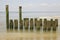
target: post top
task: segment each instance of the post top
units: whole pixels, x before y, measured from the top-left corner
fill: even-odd
[[[22,6],[19,6],[19,8],[22,8]]]
[[[8,5],[5,6],[8,7]]]

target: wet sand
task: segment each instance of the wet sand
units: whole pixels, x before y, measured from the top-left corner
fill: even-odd
[[[2,33],[0,33],[0,40],[59,40],[60,38],[59,39],[60,33],[54,32],[40,32],[36,33],[32,32],[5,32],[7,33],[4,32]]]

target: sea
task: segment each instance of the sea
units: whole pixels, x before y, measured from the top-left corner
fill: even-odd
[[[49,21],[51,18],[56,19],[57,17],[58,21],[58,27],[56,32],[50,31],[52,32],[45,32],[41,31],[37,32],[38,31],[34,32],[25,32],[27,31],[23,32],[19,32],[21,31],[15,32],[16,31],[12,32],[14,31],[10,32],[7,32],[6,25],[6,12],[0,12],[0,40],[60,40],[60,12],[55,12],[57,11],[53,12],[22,12],[22,19],[25,18],[34,18],[32,19],[36,18],[40,19],[41,17],[42,19],[47,18]],[[9,19],[13,19],[11,20],[17,19],[19,22],[19,13],[17,12],[9,12]]]

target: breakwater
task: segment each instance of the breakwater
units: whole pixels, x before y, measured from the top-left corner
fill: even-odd
[[[10,6],[6,5],[6,29],[9,30],[14,30],[12,29],[17,30],[18,30],[18,23],[19,25],[19,30],[21,30],[25,29],[27,31],[29,28],[31,32],[32,30],[33,32],[33,30],[35,26],[35,30],[38,31],[40,31],[43,27],[43,31],[47,31],[45,30],[50,31],[52,31],[50,30],[55,31],[56,31],[58,27],[58,19],[54,19],[53,21],[52,17],[49,21],[47,18],[42,19],[42,18],[37,19],[39,18],[23,18],[22,20],[22,6],[19,6],[19,19],[13,19],[15,20],[10,19],[9,21],[9,7]],[[19,21],[18,22],[18,20],[19,20]]]

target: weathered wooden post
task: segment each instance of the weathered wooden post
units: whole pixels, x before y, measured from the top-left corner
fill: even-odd
[[[35,23],[35,28],[36,26],[37,19],[36,17],[34,21]]]
[[[55,25],[55,21],[53,21],[53,25],[52,30],[55,31],[56,31]]]
[[[52,29],[50,30],[53,30],[53,28],[55,25],[55,23],[53,19],[51,19],[51,27]]]
[[[33,30],[34,26],[33,22],[33,18],[30,18],[30,30]]]
[[[19,6],[19,26],[22,31],[23,29],[23,25],[22,14],[22,8],[23,7]]]
[[[36,30],[37,24],[37,18],[34,19],[35,25],[34,23],[35,27],[35,31]]]
[[[10,28],[10,30],[13,30],[13,21],[14,20],[10,19],[10,24],[9,22]]]
[[[14,21],[14,29],[17,30],[18,30],[18,20],[16,18]]]
[[[8,5],[6,5],[6,28],[9,29],[9,12]]]
[[[43,31],[46,31],[47,29],[47,19],[45,18],[44,20]]]
[[[40,19],[39,22],[40,30],[42,27],[42,19]]]
[[[51,31],[51,21],[48,20],[47,23],[47,31]]]
[[[40,30],[40,29],[42,25],[42,19],[38,20],[37,19],[36,17],[35,19],[35,26],[36,30]]]
[[[58,27],[58,19],[55,19],[55,27]]]
[[[39,30],[40,30],[40,24],[38,23],[40,23],[38,19],[37,21],[37,25],[36,29]]]
[[[29,18],[24,18],[24,26],[25,30],[28,30],[29,26]]]
[[[53,21],[53,31],[56,31],[58,26],[58,19],[55,19],[55,21]]]
[[[53,25],[53,19],[51,19],[51,28]]]

